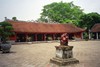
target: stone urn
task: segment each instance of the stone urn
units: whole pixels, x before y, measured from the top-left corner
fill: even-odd
[[[5,43],[3,44],[2,42],[1,47],[2,53],[9,53],[10,52],[11,44],[9,43]]]

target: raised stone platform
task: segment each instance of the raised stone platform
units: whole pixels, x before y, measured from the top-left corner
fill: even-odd
[[[78,60],[74,58],[65,59],[57,58],[58,57],[50,59],[50,62],[53,63],[57,64],[58,65],[63,66],[71,64],[79,63],[79,60]]]
[[[79,63],[79,60],[78,60],[74,58],[73,57],[73,51],[72,53],[73,46],[55,46],[56,50],[56,57],[51,59],[50,60],[51,63],[54,63],[60,65],[66,65],[70,64]]]

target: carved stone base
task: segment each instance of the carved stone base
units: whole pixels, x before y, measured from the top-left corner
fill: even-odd
[[[79,60],[75,59],[75,58],[63,59],[55,57],[55,58],[50,59],[50,62],[53,63],[57,64],[58,65],[63,66],[71,64],[79,63]]]
[[[54,63],[60,65],[66,65],[70,64],[79,63],[79,60],[78,60],[74,58],[73,57],[73,50],[72,52],[73,46],[55,46],[56,50],[56,57],[51,59],[50,60],[51,63]]]

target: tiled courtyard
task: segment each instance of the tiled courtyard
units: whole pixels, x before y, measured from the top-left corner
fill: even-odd
[[[0,50],[0,67],[100,67],[100,41],[76,41],[74,42],[69,42],[69,46],[70,45],[74,46],[73,50],[74,56],[74,58],[78,59],[81,62],[78,64],[74,64],[66,66],[58,66],[54,64],[51,64],[50,62],[50,58],[55,57],[55,47],[53,47],[60,44],[58,42],[50,43],[45,43],[29,44],[13,45],[12,44],[11,53],[6,54],[2,54]]]

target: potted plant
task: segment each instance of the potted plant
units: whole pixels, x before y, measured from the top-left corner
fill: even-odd
[[[0,30],[1,42],[1,49],[3,53],[5,53],[10,52],[11,44],[7,42],[7,41],[11,35],[15,34],[12,32],[13,28],[11,24],[5,21],[1,22],[0,23]]]

